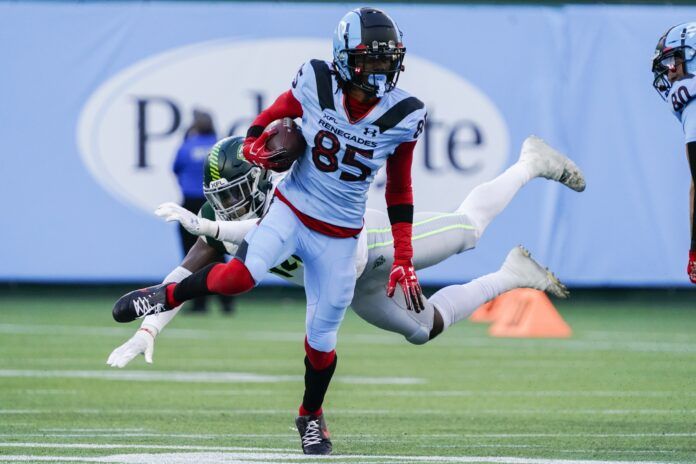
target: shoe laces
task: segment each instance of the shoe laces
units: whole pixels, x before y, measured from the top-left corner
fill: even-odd
[[[322,441],[321,431],[319,421],[318,419],[308,421],[307,426],[305,432],[302,436],[302,443],[304,447],[320,444]]]
[[[153,305],[150,301],[148,297],[137,297],[133,302],[134,307],[137,315],[140,316],[156,314],[160,313],[164,308],[164,304],[158,303]]]

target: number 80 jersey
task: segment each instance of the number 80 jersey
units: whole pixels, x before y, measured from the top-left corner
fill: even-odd
[[[329,224],[347,228],[361,229],[365,210],[368,189],[375,175],[400,144],[417,140],[424,130],[426,119],[425,105],[421,101],[398,88],[386,93],[370,111],[359,120],[352,122],[345,107],[344,95],[329,64],[319,60],[312,60],[302,66],[292,84],[292,93],[303,108],[302,130],[307,143],[307,150],[297,161],[288,176],[279,184],[278,189],[287,200],[302,213]]]
[[[685,134],[685,143],[696,142],[696,103],[693,102],[696,98],[696,77],[690,76],[674,82],[667,99],[673,113],[681,123]]]

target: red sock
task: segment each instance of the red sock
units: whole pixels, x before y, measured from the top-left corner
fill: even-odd
[[[174,290],[177,284],[176,283],[172,283],[166,286],[166,305],[172,308],[176,308],[182,304],[182,302],[177,301],[174,297]]]
[[[322,414],[322,405],[331,379],[336,368],[337,358],[335,351],[325,352],[319,351],[311,347],[305,337],[305,348],[306,352],[305,363],[305,390],[302,403],[299,409],[299,414],[303,416],[310,415],[318,416]]]
[[[324,352],[316,350],[310,346],[308,342],[307,337],[305,337],[305,351],[310,363],[315,370],[320,371],[325,369],[330,366],[333,362],[336,355],[335,349],[329,352]]]
[[[230,295],[235,295],[247,292],[255,286],[255,282],[248,269],[243,262],[235,258],[226,264],[218,264],[211,269],[207,277],[206,284],[210,291],[217,294]]]
[[[321,407],[316,411],[309,411],[305,409],[303,405],[300,405],[299,410],[299,415],[302,416],[306,416],[310,415],[317,416],[317,417],[324,413]]]

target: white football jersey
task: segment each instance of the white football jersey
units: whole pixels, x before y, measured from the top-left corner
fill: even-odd
[[[690,76],[674,82],[668,96],[667,101],[676,117],[682,124],[685,136],[685,143],[696,141],[696,104],[693,103],[696,98],[696,77]]]
[[[420,100],[397,88],[385,94],[374,108],[356,122],[351,120],[345,107],[344,96],[329,62],[313,60],[302,66],[292,84],[292,93],[303,107],[302,130],[307,143],[307,149],[294,165],[290,173],[279,185],[279,191],[301,212],[311,217],[336,226],[358,229],[362,227],[368,189],[376,173],[401,143],[417,140],[425,129],[426,107]]]
[[[290,282],[300,286],[304,286],[304,273],[302,260],[297,256],[293,255],[279,265],[268,271]],[[356,253],[356,276],[360,276],[364,271],[368,258],[367,237],[364,229],[359,235],[358,240],[358,245]],[[240,244],[226,241],[221,241],[205,236],[200,236],[204,241],[220,253],[235,256]],[[267,197],[267,201],[263,209],[264,214],[268,210],[275,189],[280,182],[287,175],[284,173],[275,173],[271,175],[270,180],[273,186]],[[221,221],[210,204],[206,201],[198,215],[207,219]]]

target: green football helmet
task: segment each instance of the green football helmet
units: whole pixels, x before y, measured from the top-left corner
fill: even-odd
[[[268,194],[272,186],[268,171],[247,162],[242,154],[243,137],[228,137],[217,142],[208,154],[204,167],[203,191],[206,198],[219,218],[223,220],[240,220],[258,217],[262,214]]]

